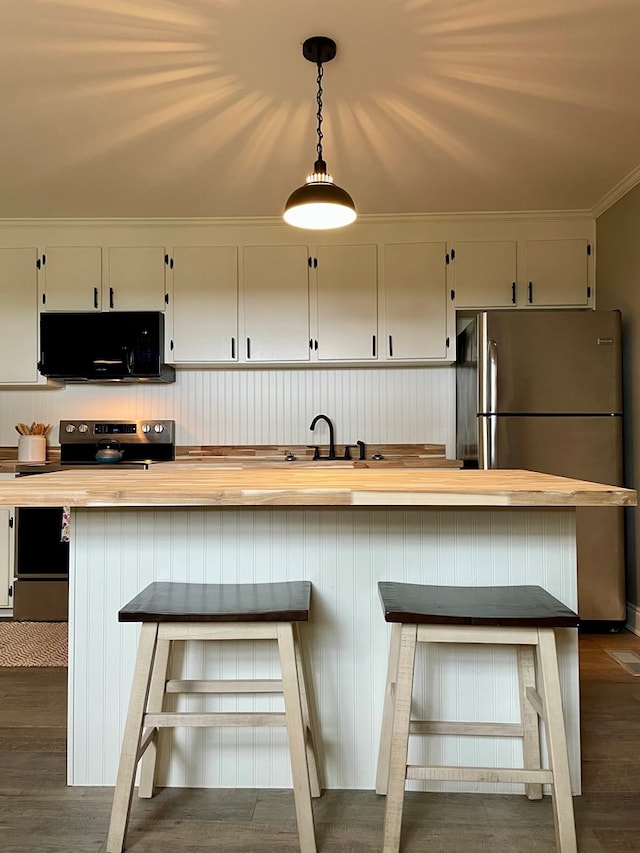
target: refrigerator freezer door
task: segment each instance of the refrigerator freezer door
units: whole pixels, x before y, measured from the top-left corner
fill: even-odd
[[[478,341],[478,364],[480,383],[479,411],[507,414],[622,413],[621,372],[621,337],[619,312],[577,311],[523,311],[519,312],[486,312],[480,315]]]
[[[493,421],[495,429],[495,467],[533,469],[547,473],[622,486],[622,417],[522,417],[494,416],[485,420]],[[596,507],[578,509],[576,513],[579,614],[582,620],[605,622],[619,622],[626,620],[626,604],[624,570],[624,522],[622,508]]]
[[[581,416],[506,416],[500,415],[486,418],[495,424],[495,444],[491,468],[521,468],[614,485],[622,485],[622,418],[618,416],[601,416],[597,417]]]

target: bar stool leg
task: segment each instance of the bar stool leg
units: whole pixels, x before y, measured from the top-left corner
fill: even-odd
[[[525,769],[534,769],[539,770],[542,766],[541,762],[539,720],[537,712],[533,707],[527,697],[527,687],[536,690],[534,648],[529,645],[518,645],[517,650],[518,673],[521,720],[523,728],[523,765]],[[537,783],[524,784],[526,796],[531,800],[539,800],[543,797],[542,785]]]
[[[391,740],[391,745],[386,802],[384,820],[384,830],[383,853],[399,853],[406,774],[410,719],[417,636],[417,624],[402,624],[401,635]]]
[[[147,712],[153,713],[162,711],[171,641],[158,639],[157,644],[147,706]],[[156,728],[154,737],[145,751],[140,763],[140,779],[138,793],[139,798],[150,798],[154,795],[155,775],[160,731]]]
[[[135,775],[142,733],[142,723],[149,692],[157,639],[158,624],[154,622],[147,622],[142,625],[134,671],[132,687],[124,732],[106,847],[106,853],[121,853],[123,846],[129,820]]]
[[[560,685],[554,629],[538,629],[538,657],[542,682],[543,702],[549,757],[554,780],[552,797],[555,821],[556,843],[559,853],[576,853],[577,847],[573,805]]]
[[[391,746],[391,740],[394,712],[396,687],[398,668],[398,660],[400,651],[401,623],[392,623],[391,630],[389,654],[381,730],[376,780],[376,794],[386,795],[387,791],[387,784],[389,769],[389,762]]]
[[[316,853],[316,846],[309,774],[307,762],[306,741],[300,695],[300,687],[292,623],[277,623],[277,635],[289,747],[291,762],[293,787],[301,853]]]
[[[316,798],[321,796],[323,781],[322,768],[324,764],[323,756],[319,751],[321,741],[318,736],[319,729],[316,714],[316,707],[312,681],[300,640],[299,627],[297,623],[293,623],[293,634],[295,647],[296,663],[300,687],[301,706],[305,733],[306,754],[310,780],[311,796]]]

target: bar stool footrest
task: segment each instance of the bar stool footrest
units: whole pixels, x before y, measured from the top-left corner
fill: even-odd
[[[504,782],[509,783],[553,783],[553,773],[548,770],[529,770],[517,768],[504,768],[453,766],[440,766],[408,765],[406,775],[407,780],[434,781],[446,781],[450,782],[467,781],[486,783]]]
[[[144,725],[160,728],[181,727],[278,727],[286,726],[286,716],[284,712],[222,712],[218,713],[202,712],[161,712],[144,715]]]

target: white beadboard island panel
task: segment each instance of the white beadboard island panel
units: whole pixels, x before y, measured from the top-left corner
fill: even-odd
[[[577,608],[574,510],[570,509],[270,509],[264,508],[132,509],[73,509],[70,619],[69,784],[113,786],[131,681],[139,625],[117,623],[117,610],[152,580],[239,582],[309,579],[313,583],[312,620],[302,631],[312,663],[329,788],[373,789],[386,668],[388,632],[377,594],[378,579],[469,585],[539,584],[572,608]],[[283,730],[177,729],[162,748],[161,784],[198,787],[290,787],[289,763]],[[429,649],[418,668],[415,706],[445,719],[517,721],[518,703],[510,650],[467,647]],[[232,677],[237,673],[272,677],[277,670],[272,652],[261,644],[228,644],[220,651],[195,643],[177,663],[192,676],[203,671]],[[520,765],[521,755],[519,740],[440,737],[411,747],[435,762]],[[566,709],[573,789],[580,792],[579,713],[577,632],[564,630],[560,639],[562,689]],[[186,698],[184,707],[277,708],[277,697]],[[476,790],[479,786],[431,783],[438,790]],[[494,785],[494,791],[518,791],[519,786]]]

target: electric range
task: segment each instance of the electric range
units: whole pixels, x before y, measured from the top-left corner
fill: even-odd
[[[148,468],[151,464],[175,460],[175,422],[171,420],[143,420],[61,420],[59,430],[60,452],[60,468],[94,466],[116,466],[120,468]]]

